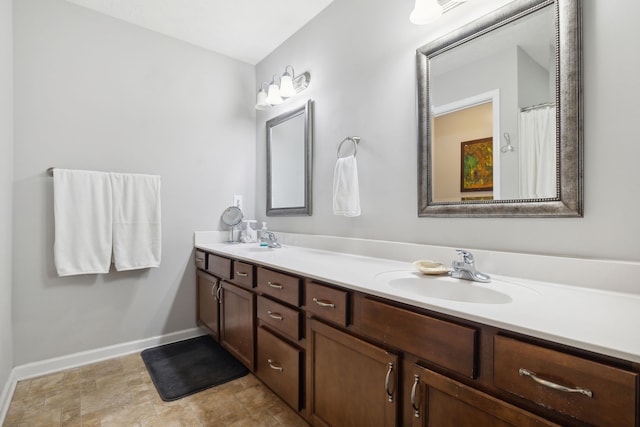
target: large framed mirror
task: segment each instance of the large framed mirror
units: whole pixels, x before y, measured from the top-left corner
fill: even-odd
[[[583,216],[582,91],[581,47],[581,0],[516,0],[502,8],[417,50],[418,109],[419,113],[418,215],[441,217],[579,217]]]
[[[304,215],[311,215],[312,163],[312,153],[313,123],[312,112],[313,100],[308,100],[304,105],[271,119],[266,123],[267,157],[267,216]]]

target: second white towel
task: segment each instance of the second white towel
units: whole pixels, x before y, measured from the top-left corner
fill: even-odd
[[[152,175],[110,173],[113,193],[113,253],[115,268],[120,271],[160,266],[161,256],[161,219],[160,176]]]
[[[349,217],[355,217],[361,214],[357,165],[355,155],[342,158],[338,158],[334,171],[333,188],[333,211],[335,215],[341,215]]]

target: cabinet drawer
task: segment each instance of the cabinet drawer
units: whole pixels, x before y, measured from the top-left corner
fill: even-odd
[[[206,255],[203,251],[197,250],[195,252],[195,263],[197,268],[204,270],[206,267]]]
[[[261,292],[288,303],[295,306],[300,306],[300,284],[301,280],[299,278],[289,275],[262,268],[258,268],[257,275],[257,287]]]
[[[312,282],[307,282],[305,292],[305,305],[306,311],[316,315],[316,316],[343,326],[348,326],[348,321],[347,311],[348,303],[348,293],[345,291],[325,286]]]
[[[292,339],[297,341],[300,337],[300,315],[298,311],[287,307],[267,298],[260,296],[258,299],[258,310],[257,315],[259,319],[288,336]]]
[[[532,401],[544,407],[549,408],[594,425],[603,426],[636,426],[636,413],[638,374],[626,371],[579,357],[501,336],[496,336],[494,343],[494,385],[508,392]]]
[[[233,261],[233,282],[244,287],[249,288],[254,288],[254,265],[238,261]]]
[[[226,279],[231,279],[231,261],[230,259],[211,254],[207,254],[207,259],[206,270],[210,273]]]
[[[476,378],[477,354],[477,339],[478,331],[474,328],[437,319],[376,301],[363,298],[361,302],[361,329],[362,333],[383,342],[404,350],[426,361],[457,372],[471,378]]]
[[[257,343],[258,352],[256,368],[256,375],[287,403],[296,410],[300,410],[300,383],[301,351],[278,338],[260,326],[257,330]]]

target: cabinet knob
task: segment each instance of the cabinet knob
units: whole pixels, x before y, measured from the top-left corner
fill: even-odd
[[[269,287],[277,289],[283,289],[283,285],[269,281],[267,283]]]
[[[267,359],[267,362],[270,368],[281,372],[283,371],[283,367],[281,366],[276,362],[275,363],[271,358]]]
[[[570,393],[578,393],[586,396],[592,398],[594,393],[589,389],[578,387],[570,387],[564,386],[548,380],[541,378],[535,373],[524,368],[520,368],[518,373],[522,376],[526,376],[530,378],[537,383],[545,387],[553,389],[558,391]]]
[[[322,307],[329,308],[335,308],[335,304],[333,302],[326,300],[319,299],[314,297],[312,300],[313,302]]]
[[[391,362],[388,363],[388,368],[385,379],[385,390],[388,398],[388,402],[393,402],[393,392],[390,388],[390,383],[391,375],[393,371],[395,365]]]
[[[267,310],[267,313],[269,317],[277,320],[283,320],[283,315],[279,313],[275,312],[270,311],[272,310]]]
[[[411,391],[410,399],[411,403],[411,405],[414,411],[414,415],[416,418],[420,418],[420,412],[419,407],[417,404],[416,396],[417,388],[419,384],[420,380],[419,374],[415,374],[414,377],[414,382]]]

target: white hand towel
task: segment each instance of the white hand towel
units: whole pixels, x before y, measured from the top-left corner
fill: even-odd
[[[109,273],[111,260],[112,226],[112,199],[111,184],[108,173],[90,171],[55,169],[54,174],[54,223],[55,229],[54,260],[58,276],[86,274]]]
[[[160,266],[161,256],[161,221],[160,176],[152,175],[110,173],[113,191],[113,253],[115,266],[118,271],[156,267]]]
[[[342,158],[338,158],[334,171],[333,190],[333,211],[335,215],[343,215],[349,217],[359,216],[361,212],[359,194],[359,188],[357,166],[355,155]]]

